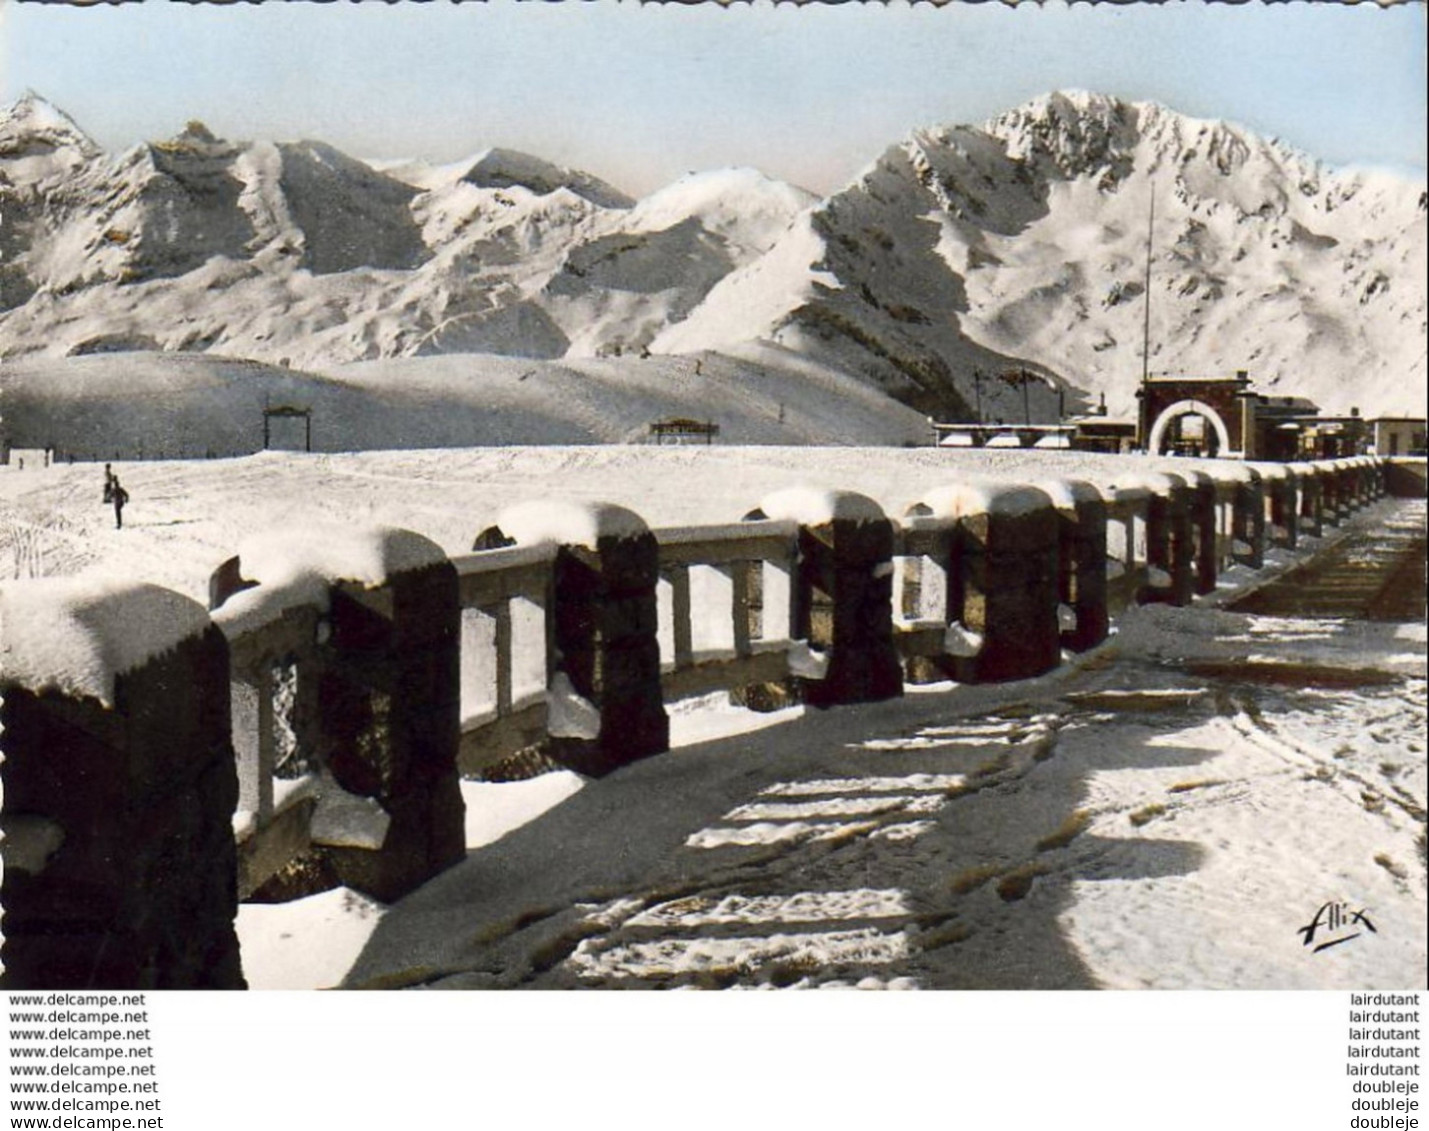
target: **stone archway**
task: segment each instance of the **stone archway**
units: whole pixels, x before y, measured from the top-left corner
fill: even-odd
[[[1229,432],[1220,414],[1205,402],[1193,399],[1183,399],[1167,406],[1157,417],[1152,427],[1146,448],[1149,454],[1159,454],[1167,430],[1173,421],[1188,415],[1197,415],[1209,420],[1214,430],[1218,446],[1216,454],[1223,457],[1231,453],[1233,448]]]

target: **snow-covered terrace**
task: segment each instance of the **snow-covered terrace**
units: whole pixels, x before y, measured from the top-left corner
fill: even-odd
[[[798,675],[818,681],[828,660],[799,638],[791,613],[790,577],[796,563],[792,541],[798,525],[840,522],[854,525],[882,521],[883,509],[869,497],[809,488],[767,495],[751,522],[658,530],[663,580],[660,623],[666,697],[678,700],[695,691],[726,689]],[[564,505],[509,509],[500,515],[502,534],[517,536],[517,547],[482,551],[455,558],[469,616],[464,616],[463,709],[469,736],[537,706],[545,708],[544,720],[527,715],[518,733],[527,737],[560,716],[571,737],[589,737],[580,712],[589,706],[575,690],[551,678],[554,694],[541,695],[542,676],[551,673],[550,655],[531,658],[543,650],[545,636],[538,623],[550,594],[544,583],[556,543],[598,550],[603,538],[626,539],[645,533],[645,523],[626,507],[587,508]],[[847,764],[842,778],[831,764],[823,768],[828,778],[767,782],[752,801],[726,808],[723,819],[735,822],[721,829],[719,813],[710,812],[706,831],[690,835],[686,847],[754,846],[787,843],[816,845],[831,837],[837,843],[850,832],[846,818],[855,817],[855,833],[892,846],[926,832],[922,819],[904,820],[911,814],[938,812],[949,798],[979,780],[980,767],[916,769],[907,774],[865,774],[867,790],[846,780]],[[1136,579],[1113,596],[1118,608],[1129,605],[1143,588],[1164,589],[1173,583],[1165,523],[1158,525],[1151,502],[1187,488],[1200,474],[1218,480],[1209,527],[1202,517],[1199,538],[1211,547],[1212,573],[1230,568],[1234,562],[1264,552],[1268,524],[1272,540],[1294,542],[1293,522],[1286,526],[1287,512],[1268,506],[1270,496],[1250,495],[1260,506],[1258,526],[1251,522],[1242,488],[1257,478],[1265,485],[1288,480],[1283,471],[1201,463],[1192,468],[1178,461],[1160,461],[1161,470],[1148,473],[1145,461],[1113,461],[1101,456],[1091,464],[1103,475],[1091,491],[1127,531],[1105,565],[1112,580]],[[390,573],[421,567],[443,559],[440,549],[428,539],[413,535],[386,536],[377,554],[359,544],[340,554],[343,543],[324,534],[304,544],[319,558],[336,559],[343,564],[296,568],[281,539],[250,548],[239,556],[269,578],[267,587],[232,594],[233,606],[218,615],[236,646],[307,603],[334,577],[351,575],[363,584],[380,586]],[[1058,478],[1043,489],[1028,489],[1007,478],[1000,481],[963,477],[959,486],[925,492],[909,528],[938,515],[954,521],[981,514],[1015,519],[1045,506],[1071,507],[1089,495]],[[547,783],[522,787],[467,784],[469,845],[520,825],[520,814],[494,817],[496,828],[478,829],[493,811],[481,798],[496,789],[506,792],[497,810],[538,810],[579,787],[568,775],[552,775]],[[901,638],[910,639],[936,618],[949,653],[982,647],[977,628],[961,622],[945,582],[923,586],[914,615],[899,617]],[[816,718],[855,734],[865,716],[873,730],[865,737],[869,749],[886,749],[874,732],[887,730],[897,714],[901,727],[916,726],[910,750],[948,746],[934,721],[898,708],[852,707]],[[409,956],[383,955],[382,945],[374,944],[367,973],[354,974],[355,984],[374,977],[383,985],[427,982],[464,968],[448,955],[432,963]],[[847,890],[838,914],[841,921],[917,915],[904,899],[886,889]],[[1373,494],[1365,476],[1372,464],[1358,463],[1327,469],[1327,484],[1353,480],[1354,486],[1329,488],[1331,519],[1341,519]],[[865,930],[831,941],[836,956],[868,958],[869,947],[904,947],[909,940]],[[622,788],[613,779],[562,808],[570,817],[572,805],[598,804],[602,813],[617,813]],[[938,718],[995,704],[1007,696],[964,688],[968,703],[961,708],[944,698],[930,708]],[[710,715],[699,718],[675,707],[676,741],[709,732]],[[757,636],[748,629],[752,570],[761,574],[762,628]],[[770,765],[788,769],[786,758],[769,750],[762,739],[725,739],[723,746],[756,744]],[[271,783],[259,808],[272,815],[302,792],[280,787],[288,796],[279,800]],[[795,966],[813,959],[782,941],[773,944],[772,956]],[[617,775],[619,781],[638,782],[651,773],[667,787],[669,771],[632,768]],[[593,877],[613,864],[578,852],[587,861],[576,869],[577,877],[595,868],[588,882],[601,891]],[[498,932],[500,901],[484,901],[478,917]],[[724,711],[715,731],[739,730],[764,720],[743,715],[735,724]],[[812,915],[806,898],[794,908],[767,908],[774,918]],[[800,725],[800,743],[806,734],[815,748],[829,748],[829,741],[807,723]],[[998,721],[988,733],[1005,737],[1026,728]],[[494,693],[494,703],[486,707],[469,701],[483,687]],[[727,914],[743,922],[749,918],[740,896]],[[441,896],[413,896],[402,907],[421,908]],[[283,913],[269,910],[249,909],[248,923]],[[708,786],[716,792],[730,788],[726,777],[715,773]],[[687,825],[691,813],[676,805],[669,820]],[[682,778],[699,759],[682,757],[678,776]],[[264,797],[261,780],[247,789],[247,797]],[[619,853],[618,872],[630,862],[628,846]],[[485,652],[486,663],[471,664],[468,653]],[[579,965],[578,938],[567,960]],[[248,947],[256,963],[263,944],[255,942]],[[623,923],[630,915],[614,912],[610,924]],[[996,778],[1007,766],[981,773],[983,778]],[[640,906],[654,907],[662,902],[649,895]],[[1302,502],[1298,498],[1287,514],[1299,516]],[[530,647],[518,643],[525,623]],[[494,867],[502,867],[498,853],[488,854]],[[931,593],[942,606],[926,608]],[[905,453],[921,464],[924,453]],[[651,807],[637,806],[644,820]],[[571,875],[557,881],[569,889]],[[904,609],[903,600],[893,601],[893,609]],[[819,798],[823,794],[839,794],[840,799]],[[430,886],[446,891],[441,879]],[[600,962],[612,962],[609,949]],[[529,906],[531,891],[520,896]],[[401,972],[385,965],[397,961]],[[1207,568],[1199,559],[1193,569]]]

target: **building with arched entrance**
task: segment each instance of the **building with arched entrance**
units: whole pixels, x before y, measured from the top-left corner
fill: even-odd
[[[1144,382],[1137,394],[1139,400],[1138,447],[1156,454],[1176,454],[1226,458],[1251,456],[1253,445],[1254,394],[1246,371],[1240,371],[1232,378],[1153,377]]]
[[[1151,377],[1139,388],[1138,447],[1154,454],[1292,461],[1298,459],[1361,454],[1367,445],[1367,430],[1354,409],[1348,417],[1325,418],[1315,403],[1303,397],[1263,395],[1252,390],[1247,371],[1241,370],[1232,377]]]

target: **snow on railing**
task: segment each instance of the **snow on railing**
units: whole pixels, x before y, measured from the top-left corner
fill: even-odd
[[[313,873],[325,874],[382,899],[394,898],[453,862],[463,847],[455,769],[456,744],[443,722],[452,705],[441,674],[454,668],[458,651],[446,627],[457,612],[457,575],[443,550],[424,536],[394,528],[373,526],[331,535],[301,530],[289,541],[277,532],[249,542],[210,576],[210,616],[227,642],[231,738],[236,758],[238,805],[231,824],[238,843],[238,891],[245,898],[278,881],[286,892],[318,879],[279,875],[300,859],[308,859]],[[453,764],[449,780],[431,769],[445,757]]]
[[[232,734],[240,790],[233,828],[240,844],[240,889],[249,894],[312,843],[312,825],[326,795],[356,813],[349,794],[323,776],[322,755],[312,748],[315,673],[334,662],[330,580],[311,570],[289,583],[255,585],[239,575],[236,558],[215,573],[211,616],[228,643],[232,689]],[[802,512],[774,520],[753,521],[673,527],[653,532],[659,555],[653,619],[659,655],[657,696],[664,702],[720,691],[820,682],[829,670],[831,651],[811,650],[800,618],[834,616],[840,604],[810,590],[819,580],[801,571]],[[1267,537],[1291,546],[1298,526],[1311,535],[1383,491],[1385,476],[1377,460],[1354,459],[1284,466],[1208,462],[1174,475],[1134,476],[1100,488],[1095,548],[1077,564],[1093,568],[1104,544],[1105,617],[1141,600],[1169,598],[1154,582],[1169,569],[1190,569],[1202,594],[1215,588],[1216,575],[1237,562],[1249,564],[1263,554]],[[393,615],[388,567],[455,570],[459,624],[459,772],[471,777],[551,737],[551,690],[562,663],[555,646],[557,559],[563,543],[556,536],[446,558],[411,532],[385,531],[373,544],[371,576],[347,585],[353,601],[380,621]],[[993,514],[1007,529],[1051,508],[1077,522],[1073,498],[1054,483],[1047,494],[1016,483],[945,487],[894,522],[891,559],[857,567],[891,588],[891,638],[908,680],[988,677],[978,671],[1014,606],[996,590],[1015,583],[1001,565],[985,576],[995,547],[968,533]],[[809,515],[845,526],[859,538],[877,520],[875,503],[833,492],[835,506]],[[1079,617],[1065,592],[1051,599],[1039,589],[1032,604],[1057,601],[1049,617],[1029,606],[1016,614],[1019,633],[1032,615],[1040,632],[1074,632]],[[644,529],[634,514],[607,506],[587,542],[632,537]],[[1172,535],[1165,519],[1152,520],[1152,500],[1177,490],[1191,517]],[[1053,551],[1065,581],[1071,547],[1065,543]],[[380,830],[344,828],[340,835],[380,840]],[[242,563],[251,572],[264,560],[250,549]],[[611,529],[610,513],[629,521]]]
[[[944,519],[923,515],[903,517],[894,551],[894,595],[893,614],[897,645],[903,657],[974,654],[977,634],[962,624],[963,604],[954,534],[955,525]]]
[[[451,557],[411,531],[382,530],[348,542],[336,561],[312,538],[303,563],[239,554],[212,575],[210,612],[190,611],[196,641],[161,654],[130,597],[108,601],[117,615],[95,618],[69,603],[73,647],[55,651],[33,581],[8,585],[0,603],[0,707],[6,715],[6,775],[52,775],[45,716],[78,717],[137,766],[177,743],[163,773],[192,771],[206,786],[157,792],[145,821],[184,823],[199,800],[223,842],[233,781],[223,782],[235,754],[238,806],[231,823],[238,853],[196,834],[167,872],[190,871],[210,894],[236,869],[240,896],[301,894],[306,857],[321,875],[391,901],[465,856],[458,774],[480,775],[530,747],[580,772],[599,774],[669,747],[665,702],[719,690],[758,710],[797,700],[819,707],[897,696],[907,682],[1021,679],[1057,665],[1063,648],[1089,649],[1107,635],[1107,616],[1145,599],[1188,604],[1230,563],[1259,567],[1269,538],[1290,545],[1301,525],[1311,537],[1386,492],[1380,460],[1354,459],[1281,468],[1217,462],[1085,491],[1013,484],[934,490],[901,519],[886,518],[871,499],[840,492],[772,496],[748,522],[651,530],[624,508],[513,512],[511,531],[532,541],[506,546],[512,533],[494,526],[478,542],[491,548]],[[60,821],[41,804],[16,828],[35,845],[27,860],[40,885],[66,867],[49,848]],[[115,797],[88,814],[84,834],[99,843],[136,843],[128,807]],[[130,894],[173,930],[204,930],[140,885]],[[231,685],[229,718],[205,709],[226,677]],[[203,913],[229,935],[233,917],[216,904]],[[123,695],[84,673],[95,669],[124,681]],[[28,711],[37,725],[7,726]]]
[[[1147,542],[1147,512],[1151,493],[1143,486],[1123,487],[1111,486],[1103,490],[1107,519],[1107,587],[1109,608],[1116,613],[1137,602],[1149,584],[1149,572]]]
[[[829,656],[808,650],[795,628],[799,523],[786,518],[659,529],[657,607],[661,697],[666,701],[803,677],[818,680]],[[547,737],[555,661],[552,637],[556,541],[541,541],[462,554],[451,559],[459,580],[461,773],[473,776]],[[1214,588],[1214,575],[1252,554],[1267,525],[1283,539],[1290,516],[1316,512],[1323,493],[1331,519],[1370,494],[1363,471],[1372,461],[1336,461],[1330,464],[1271,465],[1217,464],[1179,476],[1150,475],[1104,486],[1106,606],[1112,615],[1154,594],[1165,570],[1152,564],[1157,552],[1149,543],[1151,498],[1174,482],[1189,491],[1204,489],[1207,506],[1192,509],[1191,538],[1199,592]],[[240,804],[234,828],[242,842],[285,820],[294,827],[310,819],[314,793],[298,747],[292,713],[299,673],[323,642],[323,603],[294,600],[255,618],[243,600],[213,615],[229,634],[234,676],[234,737],[240,776]],[[966,490],[947,488],[928,497],[946,511],[944,494],[957,503],[957,515],[913,512],[896,524],[892,564],[892,619],[897,649],[910,673],[919,661],[974,659],[985,646],[984,630],[966,620],[966,559],[955,532],[969,507]],[[1019,515],[1039,509],[1037,494],[1012,484],[976,485],[974,502],[1012,492],[1020,502]],[[1060,604],[1055,622],[1065,632],[1076,616]],[[290,846],[304,839],[287,828],[280,839]],[[256,861],[254,873],[267,871],[273,862]]]
[[[795,640],[793,600],[798,528],[794,521],[767,520],[655,530],[659,547],[658,622],[662,690],[666,701],[786,679],[791,673],[789,656]]]
[[[289,604],[273,617],[227,616],[222,606],[211,613],[229,644],[232,736],[238,776],[238,805],[233,822],[239,849],[239,896],[245,899],[311,845],[310,827],[316,802],[312,789],[295,787],[310,780],[294,714],[300,670],[304,676],[326,631],[321,608],[316,604]]]
[[[514,546],[474,552],[452,559],[458,573],[461,614],[461,656],[460,660],[461,738],[460,770],[473,775],[538,742],[546,733],[548,714],[547,691],[553,669],[550,618],[557,546],[547,541],[527,546]]]

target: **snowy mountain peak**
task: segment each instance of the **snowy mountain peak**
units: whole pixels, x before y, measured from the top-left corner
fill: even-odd
[[[982,125],[922,129],[888,150],[851,184],[810,211],[808,230],[790,230],[767,255],[732,275],[683,324],[662,334],[658,346],[691,350],[759,335],[863,374],[897,397],[927,411],[1012,419],[1028,408],[974,375],[1027,370],[1071,386],[1061,407],[1055,395],[1032,396],[1032,417],[1053,420],[1078,389],[1107,395],[1117,413],[1130,410],[1139,363],[1147,222],[1155,198],[1151,365],[1160,372],[1221,373],[1249,367],[1261,388],[1293,388],[1333,411],[1376,404],[1422,364],[1425,230],[1422,183],[1331,173],[1303,155],[1233,124],[1194,119],[1152,103],[1131,103],[1081,90],[1043,95]]]
[[[178,136],[178,140],[185,140],[197,144],[212,144],[217,143],[219,139],[212,133],[202,121],[193,119],[186,123],[185,129]]]
[[[1331,411],[1391,403],[1423,369],[1425,186],[1382,173],[1333,171],[1242,126],[1193,118],[1159,105],[1075,90],[1047,93],[982,124],[921,129],[889,147],[847,186],[822,201],[748,167],[689,174],[636,203],[597,178],[515,150],[493,148],[439,169],[416,163],[365,164],[319,141],[226,143],[195,121],[170,141],[139,146],[111,163],[59,112],[32,96],[0,118],[0,206],[0,356],[142,348],[219,353],[310,366],[421,354],[491,352],[535,359],[659,355],[771,342],[937,416],[1051,420],[1105,394],[1114,413],[1128,411],[1140,372],[1148,221],[1155,198],[1150,362],[1155,372],[1222,373],[1249,368],[1259,388],[1313,397]],[[1040,379],[1033,389],[984,378],[1025,371]]]
[[[1048,119],[1079,120],[1088,119],[1106,121],[1116,118],[1124,118],[1134,112],[1135,106],[1115,97],[1087,90],[1074,88],[1048,92],[1037,96],[1020,105],[993,118],[989,123],[989,132],[995,132],[997,123]]]
[[[185,159],[229,159],[237,155],[243,147],[217,137],[200,121],[191,119],[180,133],[169,139],[149,142],[140,148],[157,167],[162,168]]]
[[[705,229],[721,236],[740,249],[763,252],[785,231],[797,214],[818,201],[812,193],[770,177],[755,168],[735,167],[687,175],[641,200],[632,210],[625,226],[632,231],[661,231],[695,218]]]
[[[1284,167],[1288,176],[1316,185],[1321,172],[1316,161],[1275,139],[1264,139],[1236,124],[1216,119],[1197,119],[1151,101],[1133,102],[1085,91],[1061,91],[1039,96],[986,122],[983,131],[1003,141],[1010,157],[1076,177],[1112,167],[1118,177],[1128,174],[1133,166],[1148,171],[1174,172],[1189,161],[1211,164],[1219,175],[1230,176],[1258,157]]]
[[[991,120],[983,129],[1006,144],[1009,157],[1054,169],[1070,178],[1112,167],[1119,176],[1129,171],[1130,158],[1140,139],[1137,108],[1116,98],[1084,91],[1063,91],[1042,95]]]
[[[541,158],[509,149],[496,147],[485,150],[461,165],[455,180],[463,181],[480,188],[503,189],[522,187],[539,196],[547,195],[562,187],[604,208],[628,208],[633,203],[632,199],[612,186],[589,174],[580,171],[563,168]]]
[[[16,102],[0,111],[0,175],[12,183],[36,183],[64,175],[101,155],[99,147],[68,115],[32,91],[27,91]]]
[[[98,152],[98,147],[70,116],[32,90],[26,90],[16,102],[0,111],[0,137],[7,141],[25,136],[46,137],[71,144],[91,152]]]

